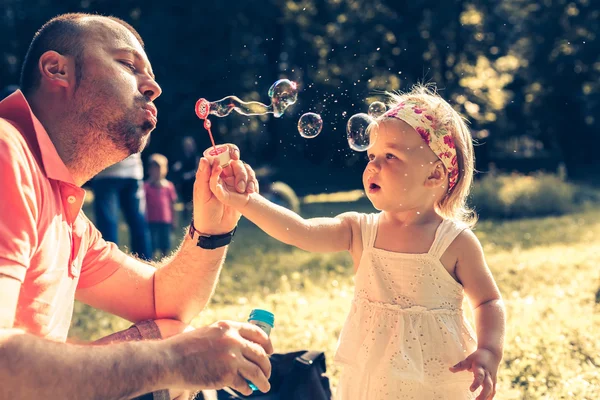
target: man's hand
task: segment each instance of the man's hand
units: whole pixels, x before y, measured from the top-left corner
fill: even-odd
[[[165,341],[170,347],[171,351],[172,369],[175,375],[174,387],[193,390],[198,388],[209,389],[219,389],[225,387],[230,387],[246,395],[253,393],[246,380],[251,381],[261,392],[267,392],[270,388],[269,379],[271,371],[271,365],[267,355],[273,352],[272,344],[266,334],[259,328],[251,324],[228,321],[220,321],[212,325],[179,335]]]
[[[464,360],[450,368],[450,371],[455,373],[461,371],[469,371],[473,373],[474,379],[470,389],[473,393],[478,387],[482,386],[482,390],[476,400],[490,400],[494,398],[496,391],[497,374],[500,362],[500,358],[490,351],[486,349],[480,348],[475,351]]]
[[[193,216],[195,229],[201,233],[214,235],[226,233],[232,230],[236,226],[241,214],[233,208],[225,205],[214,195],[209,186],[211,171],[210,163],[207,159],[201,158],[194,186],[193,202],[194,206]],[[247,193],[258,192],[258,183],[254,172],[250,166],[241,162],[239,149],[234,144],[228,144],[231,160],[230,164],[220,172],[220,179],[238,193]]]

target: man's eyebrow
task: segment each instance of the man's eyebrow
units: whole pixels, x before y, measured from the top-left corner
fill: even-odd
[[[132,54],[134,58],[135,58],[139,61],[145,63],[144,59],[142,57],[138,51],[131,47],[120,47],[116,49],[115,48],[115,52],[124,52]],[[155,76],[151,68],[149,68],[148,71],[150,76],[155,80]]]

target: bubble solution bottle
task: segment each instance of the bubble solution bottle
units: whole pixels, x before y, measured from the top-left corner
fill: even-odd
[[[249,315],[248,322],[257,326],[260,328],[269,336],[274,326],[274,314],[268,311],[261,309],[253,309]],[[250,387],[253,391],[257,391],[257,387],[249,381],[247,381]]]

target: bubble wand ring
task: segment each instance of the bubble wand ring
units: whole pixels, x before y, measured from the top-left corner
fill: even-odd
[[[216,145],[212,134],[211,129],[212,124],[208,118],[210,111],[210,102],[204,98],[200,98],[196,103],[195,108],[195,112],[199,119],[204,120],[204,128],[208,131],[211,142],[216,153]]]
[[[201,98],[196,102],[195,111],[198,118],[204,121],[203,126],[208,131],[210,140],[212,144],[212,149],[207,149],[203,155],[212,163],[212,159],[217,159],[221,166],[225,167],[229,164],[230,160],[229,154],[227,146],[221,146],[217,147],[211,130],[212,124],[208,117],[210,113],[211,106],[210,102],[203,98]]]

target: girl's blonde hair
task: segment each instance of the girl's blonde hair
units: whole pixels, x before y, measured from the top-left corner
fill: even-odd
[[[465,119],[455,110],[438,94],[433,85],[424,85],[420,84],[414,86],[409,93],[386,93],[389,97],[387,107],[391,109],[406,101],[419,101],[427,103],[431,111],[435,114],[435,118],[448,127],[453,139],[457,155],[458,175],[456,183],[435,205],[437,213],[444,218],[451,219],[462,222],[471,227],[476,223],[477,217],[473,210],[467,206],[467,199],[473,182],[474,166],[474,157],[473,140]]]

